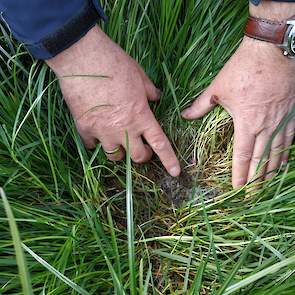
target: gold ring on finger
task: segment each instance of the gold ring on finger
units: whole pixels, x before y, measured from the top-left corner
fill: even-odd
[[[120,151],[120,147],[117,147],[116,149],[108,151],[106,151],[104,152],[108,155],[112,155],[116,154]]]

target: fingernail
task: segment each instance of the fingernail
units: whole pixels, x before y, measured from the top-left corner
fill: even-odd
[[[156,90],[157,96],[158,97],[160,98],[162,95],[162,91],[161,90],[157,88]]]
[[[187,109],[185,110],[180,114],[184,117],[188,117],[190,113],[190,111],[191,110]]]
[[[169,170],[170,175],[174,177],[180,176],[179,175],[181,171],[179,166],[176,166],[172,168]]]

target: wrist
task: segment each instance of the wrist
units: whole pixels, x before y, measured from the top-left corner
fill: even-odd
[[[99,54],[103,55],[103,49],[101,48],[104,43],[105,36],[98,26],[96,26],[89,30],[87,34],[70,47],[66,49],[54,57],[45,61],[50,68],[54,71],[57,76],[75,75],[82,74],[89,74],[87,71],[89,67],[84,67],[87,59],[90,56],[95,52]]]
[[[252,5],[251,3],[249,7],[250,15],[258,18],[262,18],[271,20],[275,21],[279,21],[286,20],[295,15],[295,3],[281,3],[269,1],[262,1],[262,3],[258,6]]]
[[[271,43],[259,40],[249,37],[245,35],[243,39],[243,45],[247,47],[249,51],[251,51],[255,56],[259,56],[260,55],[263,59],[270,60],[276,60],[285,61],[286,59],[282,54],[281,50],[275,45]]]
[[[259,60],[259,64],[264,66],[269,65],[276,65],[277,69],[277,73],[284,71],[289,70],[290,77],[294,77],[295,67],[295,63],[293,59],[287,58],[282,54],[282,50],[274,44],[268,42],[262,41],[246,36],[244,36],[241,46],[244,50],[244,52],[251,52],[251,56],[255,59]]]

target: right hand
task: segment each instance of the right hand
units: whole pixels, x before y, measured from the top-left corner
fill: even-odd
[[[277,128],[286,116],[291,113],[295,104],[295,81],[294,77],[295,65],[292,60],[283,56],[281,51],[273,44],[245,37],[235,53],[223,68],[205,92],[182,114],[184,118],[191,120],[200,118],[210,111],[218,104],[224,107],[233,119],[235,132],[234,137],[232,172],[232,183],[234,188],[239,188],[254,180],[259,183],[265,179],[272,178],[275,174],[276,169],[288,161],[288,149],[294,139],[295,125],[294,118],[270,141]]]
[[[164,166],[172,176],[178,176],[180,172],[180,166],[175,154],[167,138],[149,107],[148,100],[155,101],[160,98],[160,92],[146,75],[139,65],[116,44],[110,39],[96,26],[92,29],[79,41],[55,57],[46,61],[59,78],[62,92],[76,123],[77,129],[86,147],[90,149],[95,147],[97,140],[99,140],[108,158],[114,161],[123,160],[126,147],[126,132],[128,132],[131,158],[135,163],[142,163],[150,160],[154,151],[159,157]]]

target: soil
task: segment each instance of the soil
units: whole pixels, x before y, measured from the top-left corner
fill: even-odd
[[[158,183],[165,194],[167,198],[175,207],[179,207],[188,202],[192,201],[192,203],[199,202],[201,201],[200,195],[205,200],[209,200],[216,197],[220,193],[218,189],[214,189],[210,187],[206,187],[198,185],[196,177],[187,173],[183,172],[177,179],[167,174],[160,178]]]
[[[203,181],[202,184],[198,182],[198,177],[195,172],[191,171],[186,171],[181,173],[179,177],[175,178],[171,176],[166,172],[165,172],[160,163],[159,164],[154,162],[153,165],[150,165],[148,170],[145,171],[145,176],[154,182],[163,192],[164,202],[169,203],[174,207],[178,208],[189,202],[192,204],[201,202],[203,197],[204,202],[208,200],[213,199],[221,193],[220,189],[210,186],[206,186]],[[106,195],[111,197],[116,193],[122,191],[122,185],[118,183],[118,180],[113,178],[109,178],[106,183],[106,187],[109,188],[106,193]],[[145,195],[144,198],[148,199]]]

